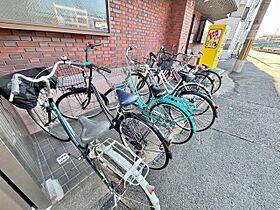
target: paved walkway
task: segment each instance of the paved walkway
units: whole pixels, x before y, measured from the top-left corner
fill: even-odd
[[[157,187],[156,193],[159,197],[161,204],[163,210],[172,209],[238,209],[264,209],[271,210],[280,208],[280,190],[279,186],[280,176],[280,152],[280,101],[271,76],[261,71],[251,63],[247,62],[241,74],[231,74],[230,77],[234,82],[235,85],[233,91],[224,93],[214,100],[219,106],[219,117],[213,128],[203,133],[197,135],[197,138],[182,146],[179,146],[174,149],[174,159],[166,169],[162,171],[152,171],[149,176],[149,181]],[[223,86],[227,86],[226,82]]]

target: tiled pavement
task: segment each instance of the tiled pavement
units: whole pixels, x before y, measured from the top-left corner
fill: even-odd
[[[44,132],[40,132],[33,135],[36,140],[34,144],[35,148],[38,150],[39,158],[44,179],[45,180],[50,178],[58,180],[61,185],[63,189],[64,193],[66,193],[70,191],[93,172],[89,165],[83,160],[79,160],[71,156],[68,161],[61,165],[56,162],[56,158],[65,153],[69,153],[77,158],[79,156],[79,152],[74,145],[70,142],[62,142],[57,140]],[[77,121],[71,121],[70,124],[74,128],[75,132],[79,135],[81,131],[81,127]],[[118,137],[114,131],[109,131],[101,138],[114,137],[116,140]],[[100,115],[93,119],[100,120],[102,117],[104,120],[104,116]]]

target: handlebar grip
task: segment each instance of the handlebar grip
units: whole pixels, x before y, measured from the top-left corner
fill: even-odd
[[[105,67],[100,67],[97,69],[104,71],[108,73],[109,73],[113,72],[109,69]]]

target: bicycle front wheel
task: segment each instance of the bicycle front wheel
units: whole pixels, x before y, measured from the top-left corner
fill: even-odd
[[[160,131],[149,121],[144,117],[142,115],[130,112],[127,112],[118,120],[117,124],[121,139],[124,145],[128,147],[145,161],[151,169],[158,170],[165,168],[168,164],[169,160],[172,157],[168,148],[168,143]]]
[[[45,89],[41,89],[39,93],[37,102],[37,106],[32,109],[27,110],[28,113],[38,126],[39,126],[46,132],[53,137],[61,141],[70,141],[70,139],[59,121],[57,117],[50,107],[47,95],[47,91]]]
[[[63,116],[70,119],[75,119],[75,120],[79,118],[79,116],[85,116],[89,118],[90,118],[94,117],[98,115],[103,111],[94,93],[88,93],[88,89],[86,88],[77,88],[79,89],[74,89],[69,92],[66,93],[59,97],[56,103]],[[106,100],[103,95],[102,97],[105,102]]]

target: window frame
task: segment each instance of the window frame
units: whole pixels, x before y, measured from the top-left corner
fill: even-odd
[[[14,20],[4,19],[0,18],[0,28],[15,29],[25,30],[40,31],[52,32],[61,33],[72,33],[77,34],[94,35],[107,36],[111,36],[110,13],[110,5],[109,0],[104,0],[106,4],[108,31],[101,31],[89,29],[80,28],[76,28],[64,26],[54,25],[50,24],[34,23],[24,21]]]

